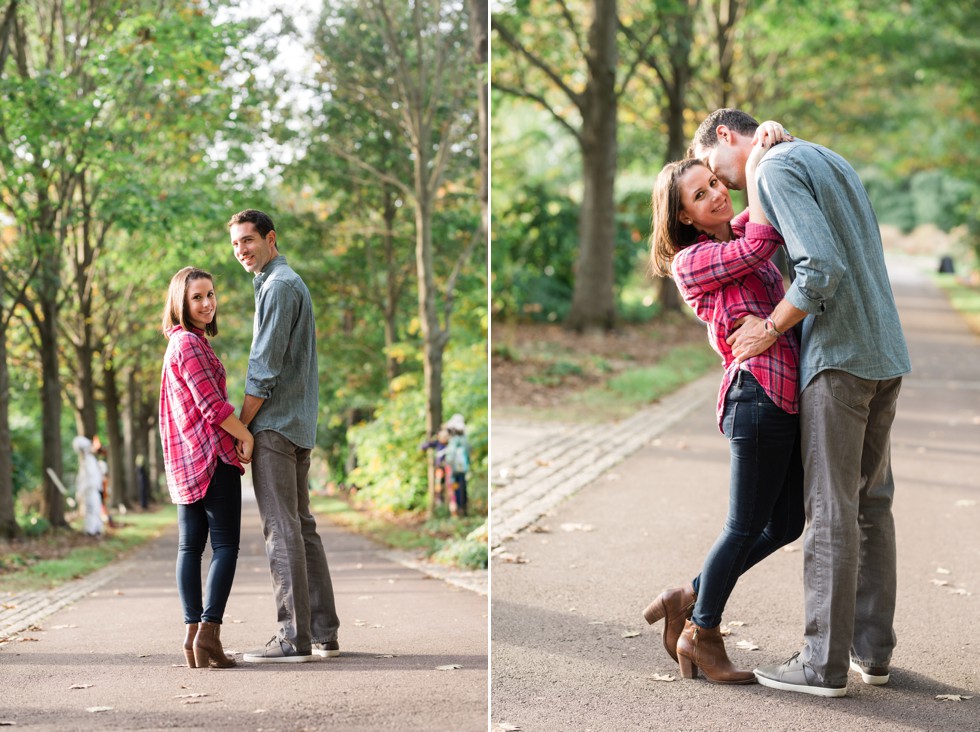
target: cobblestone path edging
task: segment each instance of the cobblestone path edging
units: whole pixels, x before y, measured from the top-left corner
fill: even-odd
[[[598,424],[570,425],[535,440],[501,461],[493,461],[491,477],[491,548],[496,547],[526,528],[554,507],[643,446],[663,433],[694,410],[712,404],[717,394],[718,373],[712,372],[652,405],[619,422]]]

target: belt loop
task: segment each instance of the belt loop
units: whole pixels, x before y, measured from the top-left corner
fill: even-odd
[[[736,386],[740,388],[744,385],[742,384],[743,374],[743,370],[740,366],[737,371],[736,382]]]

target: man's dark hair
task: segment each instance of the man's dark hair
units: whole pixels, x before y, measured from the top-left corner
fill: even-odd
[[[253,209],[246,209],[233,215],[227,225],[229,229],[234,224],[253,223],[260,236],[265,238],[270,231],[275,231],[275,227],[271,217],[261,211]]]
[[[759,126],[758,121],[750,115],[736,108],[723,108],[712,112],[701,124],[696,132],[688,152],[688,157],[693,157],[693,151],[697,146],[712,148],[718,144],[716,128],[720,125],[724,125],[736,132],[743,135],[753,135]]]

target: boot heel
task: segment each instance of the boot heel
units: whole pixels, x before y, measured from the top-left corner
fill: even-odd
[[[643,611],[643,615],[647,622],[651,625],[664,618],[666,614],[666,610],[662,596],[655,600]]]
[[[190,623],[185,625],[185,637],[183,645],[183,649],[187,663],[189,668],[197,668],[194,655],[194,642],[196,638],[199,626],[199,623]]]
[[[680,671],[683,678],[688,679],[696,679],[698,676],[698,666],[685,656],[681,655],[678,655],[678,662]]]
[[[195,646],[192,653],[192,656],[197,668],[209,668],[210,654],[207,649]]]

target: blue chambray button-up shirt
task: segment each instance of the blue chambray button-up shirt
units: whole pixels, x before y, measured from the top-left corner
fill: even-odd
[[[884,380],[904,375],[911,370],[909,354],[888,277],[878,225],[870,200],[856,172],[841,156],[824,147],[802,140],[775,145],[758,165],[757,173],[760,202],[768,219],[784,238],[787,250],[795,266],[795,278],[785,297],[792,305],[810,314],[803,321],[800,366],[800,391],[822,370],[838,369],[868,380]]]
[[[300,448],[313,449],[315,442],[318,407],[318,370],[314,316],[310,294],[304,282],[288,265],[284,256],[280,255],[270,261],[265,270],[254,277],[255,307],[252,344],[244,393],[266,400],[249,426],[253,434],[266,430],[276,431]]]

